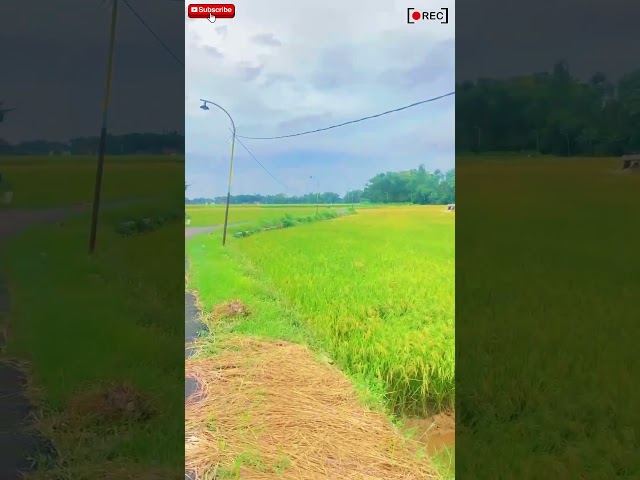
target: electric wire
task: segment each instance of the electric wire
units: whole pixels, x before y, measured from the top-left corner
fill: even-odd
[[[424,104],[429,103],[454,95],[455,91],[442,95],[417,102],[405,106],[390,110],[381,113],[334,125],[327,127],[312,130],[293,134],[269,137],[253,137],[236,135],[236,138],[240,138],[254,140],[271,140],[295,137],[328,130],[333,129],[352,124],[379,117],[404,110]]]
[[[136,11],[127,0],[122,0],[127,7],[155,38],[164,49],[183,67],[185,66],[184,62],[169,48],[155,32],[147,23]]]

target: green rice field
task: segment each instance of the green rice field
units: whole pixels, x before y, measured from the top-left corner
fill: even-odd
[[[419,414],[453,408],[455,396],[454,338],[455,334],[454,316],[455,214],[446,212],[444,206],[406,206],[383,208],[360,209],[356,215],[267,232],[243,239],[231,239],[227,247],[236,257],[239,269],[242,263],[275,291],[284,304],[303,318],[305,327],[340,367],[354,377],[363,378],[369,383],[381,386],[390,410],[407,414]],[[220,286],[200,266],[216,259],[205,258],[207,247],[215,236],[193,238],[189,247],[193,263],[192,284],[204,300],[205,308],[212,308]],[[266,207],[241,207],[232,212],[233,218],[262,219],[257,210],[264,212]],[[239,297],[247,293],[238,288]]]
[[[317,205],[230,205],[229,223],[232,224],[243,222],[267,221],[279,218],[286,214],[299,215],[315,215]],[[186,213],[190,219],[189,225],[194,227],[205,226],[219,225],[224,223],[225,209],[225,205],[187,205],[185,208]],[[346,208],[346,205],[333,205],[329,207],[326,205],[319,205],[317,209],[320,212],[330,210],[336,210]]]
[[[18,157],[0,157],[0,172],[3,176],[3,185],[0,185],[0,191],[9,187],[14,192],[12,204],[8,205],[0,204],[0,208],[50,208],[91,202],[93,198],[97,161],[96,156],[22,156]],[[133,155],[106,157],[103,177],[102,198],[105,202],[127,198],[142,198],[161,195],[169,191],[175,191],[176,183],[179,184],[183,175],[184,165],[184,157]]]

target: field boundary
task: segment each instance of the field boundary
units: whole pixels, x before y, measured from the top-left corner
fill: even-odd
[[[252,227],[247,230],[236,231],[233,237],[240,238],[245,238],[260,233],[268,231],[289,228],[304,224],[316,223],[322,221],[332,220],[346,216],[357,214],[356,209],[343,209],[335,211],[325,211],[314,215],[298,216],[294,216],[288,213],[282,217],[277,219],[263,221],[257,226]]]

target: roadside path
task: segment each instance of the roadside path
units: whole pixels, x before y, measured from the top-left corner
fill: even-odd
[[[200,319],[200,313],[196,305],[195,296],[185,289],[185,360],[193,356],[196,351],[193,343],[198,336],[199,332],[203,330],[205,326]],[[221,229],[224,225],[217,225],[206,227],[185,227],[185,242],[194,236],[199,234],[208,233]],[[196,380],[190,377],[185,376],[185,405],[188,398],[192,398],[198,392],[198,384]],[[195,477],[193,470],[185,469],[185,480],[193,480]],[[185,275],[188,270],[189,266],[188,260],[185,253]]]
[[[195,297],[192,293],[185,290],[185,359],[189,358],[195,354],[195,349],[193,343],[205,326],[200,319],[200,313],[196,305]],[[222,229],[224,225],[216,225],[205,227],[185,227],[185,242],[194,236],[199,234],[210,233],[214,231]],[[196,393],[197,385],[191,378],[185,378],[185,399]],[[185,274],[188,270],[189,266],[187,258],[185,254]],[[229,225],[230,226],[238,225],[244,222],[237,222]]]

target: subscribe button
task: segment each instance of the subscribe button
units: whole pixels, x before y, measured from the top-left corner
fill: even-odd
[[[209,18],[213,16],[217,18],[235,18],[235,6],[232,4],[191,4],[188,8],[188,18]]]

